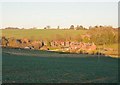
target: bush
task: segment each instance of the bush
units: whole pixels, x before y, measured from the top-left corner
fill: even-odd
[[[5,47],[6,47],[8,43],[8,40],[4,37],[2,37],[1,42],[2,40],[1,45]]]

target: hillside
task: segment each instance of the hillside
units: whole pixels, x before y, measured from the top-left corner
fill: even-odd
[[[6,46],[11,47],[23,48],[27,48],[39,50],[55,50],[67,52],[81,53],[86,53],[95,54],[100,53],[116,57],[118,57],[118,43],[117,45],[118,39],[118,30],[113,28],[105,27],[101,27],[97,28],[93,28],[89,30],[80,30],[56,29],[4,29],[0,31],[2,31],[2,35],[0,36],[4,36],[3,40],[2,41],[2,45],[6,47]]]
[[[0,31],[2,31],[2,36],[11,37],[18,38],[16,39],[22,38],[37,39],[43,39],[44,40],[49,39],[50,40],[54,38],[55,40],[56,36],[58,36],[56,37],[62,36],[62,38],[68,37],[72,35],[73,38],[81,34],[84,34],[88,31],[86,30],[66,30],[52,29],[46,29],[48,30],[40,29],[20,29],[22,30],[18,29],[5,29]]]

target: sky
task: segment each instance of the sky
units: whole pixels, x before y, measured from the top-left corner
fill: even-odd
[[[2,18],[1,24],[2,23],[1,27],[3,28],[8,27],[12,27],[27,28],[36,27],[43,28],[48,25],[54,28],[58,28],[56,27],[59,26],[62,28],[67,28],[71,26],[69,25],[75,25],[73,26],[81,25],[85,27],[93,26],[98,25],[110,25],[114,27],[117,27],[118,25],[118,2],[2,2],[0,7],[1,11],[0,15]]]

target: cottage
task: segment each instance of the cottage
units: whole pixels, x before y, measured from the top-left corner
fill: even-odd
[[[53,41],[51,41],[50,44],[53,48],[55,46],[55,42]]]
[[[24,39],[21,39],[22,43],[30,43],[30,40],[26,38],[22,38]]]
[[[60,44],[60,41],[56,40],[58,41],[54,41],[55,46],[60,46],[61,42]]]
[[[22,43],[21,39],[16,39],[16,43],[21,44]]]
[[[33,48],[34,46],[34,49],[40,49],[42,46],[42,42],[40,41],[33,41],[31,44]]]
[[[91,51],[92,50],[96,50],[96,44],[95,46],[93,42],[92,44],[90,43],[84,43],[84,45],[82,47],[83,50]]]
[[[65,42],[63,41],[59,42],[61,43],[61,46],[65,46]]]
[[[91,50],[96,50],[96,48],[97,48],[95,44],[93,43],[91,47]]]
[[[70,41],[66,41],[65,44],[65,46],[69,47],[71,42]]]

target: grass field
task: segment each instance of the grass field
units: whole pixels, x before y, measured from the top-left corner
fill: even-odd
[[[20,29],[22,30],[14,29],[6,29],[4,30],[0,30],[2,31],[2,35],[8,37],[22,38],[37,39],[54,39],[56,35],[60,35],[61,36],[64,38],[64,37],[68,37],[72,35],[72,37],[75,37],[81,34],[87,33],[86,32],[86,30],[66,30],[52,29],[46,29],[48,30],[40,29]]]
[[[2,63],[3,68],[2,66],[3,83],[84,83],[114,83],[118,82],[118,59],[107,57],[102,56],[100,57],[87,55],[73,54],[66,54],[42,51],[30,50],[24,50],[3,48],[2,53]]]

